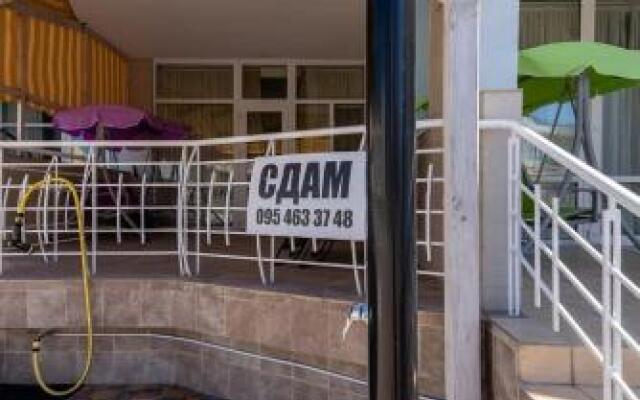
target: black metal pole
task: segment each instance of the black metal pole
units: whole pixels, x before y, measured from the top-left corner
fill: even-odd
[[[368,0],[367,16],[367,120],[369,139],[368,195],[369,207],[368,287],[370,316],[369,327],[369,372],[370,400],[416,400],[417,329],[416,324],[416,273],[414,215],[414,181],[415,117],[414,113],[415,15],[415,0]]]

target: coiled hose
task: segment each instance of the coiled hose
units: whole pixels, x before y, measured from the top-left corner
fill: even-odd
[[[26,205],[31,195],[36,191],[48,184],[56,184],[64,186],[71,194],[73,201],[78,224],[78,234],[80,251],[83,289],[87,328],[84,369],[74,384],[65,390],[57,390],[48,385],[45,381],[42,373],[40,352],[42,347],[41,342],[48,332],[38,335],[32,342],[32,366],[36,381],[47,394],[58,397],[67,396],[77,391],[86,381],[91,366],[93,351],[93,330],[90,291],[90,278],[87,259],[87,248],[84,230],[84,218],[81,201],[73,183],[65,178],[57,177],[47,177],[29,186],[25,193],[18,201],[15,223],[12,242],[15,247],[27,251],[31,248],[22,241],[22,231],[24,224]]]

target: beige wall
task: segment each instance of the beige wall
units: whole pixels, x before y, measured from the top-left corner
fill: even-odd
[[[344,340],[340,337],[351,301],[172,279],[93,279],[92,284],[93,321],[96,332],[114,332],[167,334],[183,338],[194,338],[210,344],[220,344],[258,355],[292,361],[366,381],[367,371],[367,327],[359,323],[354,325]],[[88,382],[99,384],[175,384],[227,398],[232,393],[237,398],[259,398],[257,382],[271,374],[265,367],[278,367],[282,372],[287,364],[258,362],[255,357],[224,354],[199,346],[181,344],[177,342],[129,337],[97,337],[93,370]],[[42,329],[83,330],[81,281],[71,280],[0,280],[0,360],[0,384],[34,384],[30,363],[30,343],[33,333]],[[444,397],[444,339],[442,313],[420,310],[418,314],[419,366],[418,381],[421,393],[439,398]],[[366,400],[366,387],[341,379],[301,370],[279,380],[284,387],[293,385],[294,395],[265,397],[290,400],[304,400],[319,398],[327,400]],[[82,362],[83,340],[70,341],[60,337],[47,337],[43,342],[43,356],[48,380],[57,384],[73,381]],[[226,359],[220,366],[211,360],[203,367],[203,357],[216,356]],[[219,387],[213,379],[224,379]]]
[[[153,112],[153,63],[152,59],[144,58],[146,59],[130,59],[129,66],[129,104],[134,107],[140,108],[150,112]]]

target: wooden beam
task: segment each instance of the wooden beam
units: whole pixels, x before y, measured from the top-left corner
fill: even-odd
[[[479,9],[478,0],[450,0],[444,3],[444,62],[443,117],[444,121],[445,231],[445,335],[446,399],[451,400],[473,400],[481,398],[480,360],[480,300],[479,181],[478,87],[479,27]]]

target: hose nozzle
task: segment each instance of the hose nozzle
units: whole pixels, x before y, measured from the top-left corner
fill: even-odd
[[[23,240],[24,215],[23,211],[16,214],[16,215],[12,234],[8,242],[9,247],[12,247],[22,252],[30,254],[33,250],[33,246]]]

